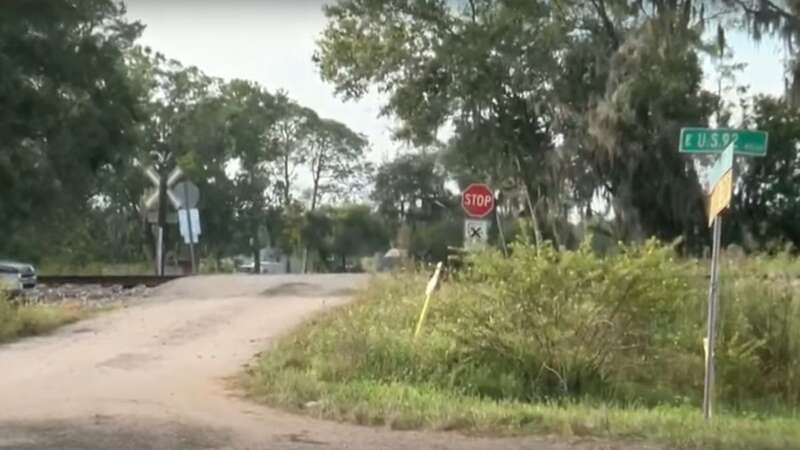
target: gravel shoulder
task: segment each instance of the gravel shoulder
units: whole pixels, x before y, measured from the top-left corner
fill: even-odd
[[[313,314],[349,301],[349,294],[368,280],[359,275],[329,275],[325,276],[208,276],[181,280],[155,289],[147,299],[65,328],[50,336],[28,339],[0,347],[0,450],[198,449],[482,449],[486,448],[555,450],[565,448],[617,448],[605,443],[551,443],[534,438],[487,440],[442,433],[401,432],[339,424],[290,415],[250,403],[228,388],[231,379],[255,354],[269,348],[271,341]]]

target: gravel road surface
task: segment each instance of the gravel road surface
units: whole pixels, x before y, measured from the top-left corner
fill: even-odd
[[[365,275],[272,276],[222,275],[182,279],[151,291],[148,298],[131,306],[66,327],[54,334],[0,346],[0,450],[183,450],[208,449],[255,450],[290,449],[317,450],[529,449],[542,450],[619,448],[614,444],[595,442],[552,443],[534,438],[492,440],[466,437],[450,433],[401,432],[321,421],[275,411],[240,398],[229,381],[255,354],[268,348],[272,340],[314,313],[348,302],[352,292],[367,282]]]

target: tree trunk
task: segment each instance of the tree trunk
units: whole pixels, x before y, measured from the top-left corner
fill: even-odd
[[[284,208],[288,207],[291,201],[291,194],[290,187],[291,179],[289,171],[289,157],[288,152],[284,157],[283,165],[284,189],[283,196],[284,204]]]
[[[261,267],[260,248],[260,244],[257,236],[254,239],[254,244],[252,249],[253,253],[254,263],[254,273],[259,274],[261,273]]]
[[[527,204],[531,218],[532,224],[534,231],[534,239],[537,250],[537,255],[541,245],[542,237],[541,232],[533,203],[531,197],[529,186],[525,179],[519,157],[515,156],[515,161],[518,171],[520,180],[523,186]]]
[[[321,175],[323,168],[323,151],[321,148],[316,159],[317,160],[316,165],[314,168],[311,204],[310,212],[314,212],[317,205]],[[308,245],[305,245],[303,255],[303,274],[308,273],[308,257],[310,249]]]

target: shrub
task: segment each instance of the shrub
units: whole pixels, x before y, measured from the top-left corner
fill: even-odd
[[[702,393],[707,282],[706,263],[677,258],[671,247],[651,241],[639,246],[620,246],[614,253],[601,258],[587,244],[574,251],[516,245],[508,259],[492,251],[473,258],[468,269],[455,275],[435,294],[421,337],[415,341],[412,335],[422,304],[428,273],[405,273],[377,279],[357,302],[313,321],[278,344],[278,348],[261,362],[264,374],[291,370],[324,384],[363,383],[418,385],[443,392],[508,401],[572,401],[576,399],[598,400],[620,404],[668,405],[699,404]],[[795,264],[786,255],[783,263],[764,257],[726,263],[723,270],[717,389],[726,405],[742,409],[757,402],[771,406],[796,404],[800,397],[800,322]]]
[[[638,383],[651,384],[652,376],[671,363],[669,356],[676,353],[697,329],[699,320],[688,322],[681,317],[699,294],[691,265],[676,259],[672,250],[653,241],[639,247],[624,247],[614,256],[599,258],[587,244],[574,251],[557,251],[551,247],[516,246],[510,259],[491,252],[478,256],[451,299],[454,303],[442,302],[431,313],[441,321],[455,317],[454,325],[444,330],[461,352],[461,365],[476,371],[479,379],[492,380],[498,385],[478,387],[478,394],[527,400],[567,396],[618,394]],[[692,359],[703,358],[698,352]]]

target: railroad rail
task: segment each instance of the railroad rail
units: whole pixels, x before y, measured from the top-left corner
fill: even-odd
[[[183,275],[155,276],[156,275],[105,275],[101,276],[47,275],[41,275],[37,278],[39,284],[51,286],[57,286],[69,284],[80,285],[121,286],[124,288],[130,288],[142,285],[149,287],[154,287],[183,277]]]

